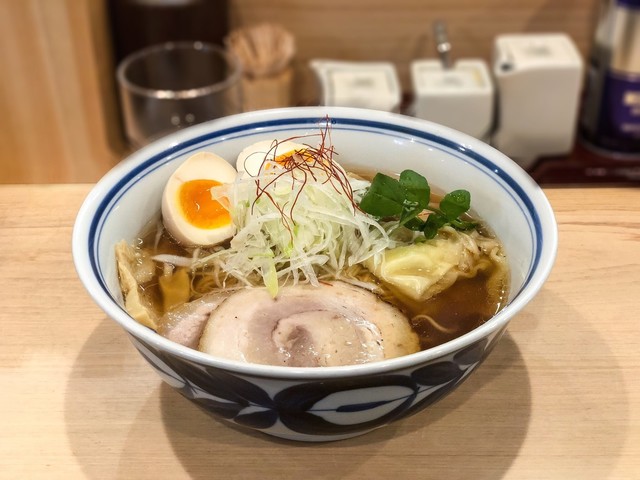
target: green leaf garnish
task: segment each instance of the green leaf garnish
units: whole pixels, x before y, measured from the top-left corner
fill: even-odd
[[[425,222],[416,217],[410,219],[403,224],[404,227],[414,231],[422,231],[424,227]]]
[[[448,223],[445,217],[438,213],[433,213],[428,216],[426,221],[422,230],[425,238],[430,239],[434,238],[438,231],[442,227]]]
[[[470,206],[470,193],[466,190],[455,190],[445,195],[440,203],[439,209],[449,221],[452,221],[469,210]]]
[[[458,219],[456,219],[450,222],[450,223],[455,229],[463,231],[475,229],[478,225],[477,222],[466,221]]]
[[[367,192],[360,202],[360,208],[364,211],[372,215],[379,217],[383,217],[400,215],[403,209],[405,197],[405,192],[399,182],[395,179],[381,173],[377,173],[372,182]]]
[[[361,210],[376,217],[396,217],[399,225],[414,231],[422,231],[424,237],[417,237],[415,241],[422,241],[433,238],[443,226],[450,225],[457,230],[468,230],[477,227],[477,223],[458,218],[468,212],[471,203],[470,194],[467,190],[454,190],[443,197],[437,209],[429,206],[431,193],[429,183],[423,176],[412,170],[404,170],[397,180],[389,176],[379,173],[374,177],[369,188],[359,204]],[[418,216],[425,210],[430,211],[429,215],[425,222]]]
[[[405,192],[405,201],[411,203],[415,203],[416,207],[420,208],[420,211],[424,210],[428,205],[430,197],[430,187],[426,179],[421,175],[411,170],[405,170],[400,174],[399,181]]]
[[[418,207],[420,206],[412,207],[407,207],[405,206],[400,217],[399,224],[413,230],[420,230],[423,223],[417,216],[424,210],[424,207]],[[419,224],[418,228],[412,228],[411,226],[407,226],[408,222],[413,222],[414,225],[417,221]]]

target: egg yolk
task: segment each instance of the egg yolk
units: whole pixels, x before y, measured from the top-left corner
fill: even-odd
[[[221,185],[221,183],[214,180],[206,179],[199,179],[185,182],[181,186],[178,195],[180,206],[184,216],[189,223],[196,227],[203,229],[214,229],[231,224],[231,218],[227,208],[218,201],[211,198],[210,188]]]
[[[291,161],[291,159],[296,152],[307,162],[313,162],[315,159],[311,153],[306,150],[292,150],[288,152],[280,155],[279,155],[274,158],[275,163],[284,167],[286,166],[287,162]],[[270,162],[266,164],[266,169],[273,168]]]

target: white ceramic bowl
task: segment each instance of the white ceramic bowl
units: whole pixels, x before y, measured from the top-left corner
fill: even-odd
[[[73,255],[79,277],[97,304],[126,331],[135,347],[166,382],[209,411],[232,422],[284,438],[311,441],[333,440],[359,435],[425,408],[456,388],[487,356],[513,317],[538,293],[552,268],[557,248],[557,231],[552,209],[538,185],[514,162],[486,144],[445,127],[409,117],[360,109],[313,107],[261,111],[237,115],[202,124],[165,137],[131,155],[107,174],[93,189],[79,211],[73,234]],[[463,187],[472,193],[472,208],[488,222],[503,242],[511,269],[511,292],[509,304],[489,321],[465,335],[437,347],[400,358],[364,365],[322,368],[299,368],[244,364],[215,357],[175,344],[134,321],[123,309],[114,256],[114,245],[121,239],[132,240],[150,218],[159,212],[163,187],[172,171],[194,151],[208,150],[232,161],[245,146],[261,140],[317,133],[328,117],[331,121],[331,140],[344,165],[394,173],[409,168],[424,174],[431,184],[447,190]]]

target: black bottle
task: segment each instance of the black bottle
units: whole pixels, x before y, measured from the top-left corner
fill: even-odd
[[[169,41],[189,40],[206,42],[223,46],[223,39],[228,33],[228,0],[109,0],[109,11],[116,59],[117,63],[130,53],[148,46]]]

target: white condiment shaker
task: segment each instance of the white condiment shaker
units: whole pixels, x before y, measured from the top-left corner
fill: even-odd
[[[419,60],[411,63],[411,73],[414,97],[413,112],[416,117],[432,121],[455,129],[480,139],[487,140],[491,131],[493,116],[493,85],[486,63],[481,60],[459,60],[453,64],[451,57],[452,45],[448,37],[446,26],[442,21],[435,21],[433,27],[433,35],[439,60]]]
[[[493,56],[493,67],[498,95],[497,122],[492,144],[525,168],[530,167],[538,157],[566,154],[572,150],[576,131],[576,125],[584,67],[582,59],[573,41],[566,34],[511,34],[498,36],[495,40]]]
[[[353,62],[329,60],[312,60],[309,65],[316,75],[320,85],[321,95],[321,104],[329,106],[343,106],[365,108],[394,112],[399,112],[401,100],[401,91],[400,84],[396,70],[393,64],[385,62]]]
[[[432,121],[452,128],[480,139],[487,141],[492,127],[494,103],[494,89],[487,63],[478,59],[460,59],[449,67],[441,61],[435,60],[417,60],[411,63],[411,74],[414,96],[413,113],[416,117]]]

